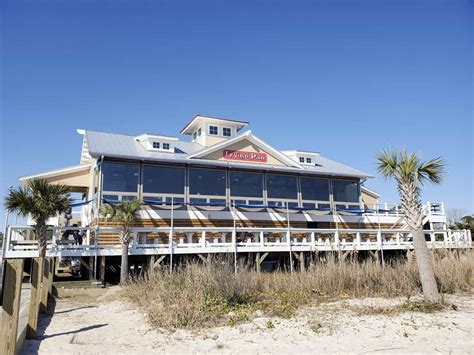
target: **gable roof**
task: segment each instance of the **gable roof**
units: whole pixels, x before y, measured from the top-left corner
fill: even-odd
[[[208,155],[212,153],[232,145],[236,143],[241,141],[246,140],[258,146],[271,155],[276,159],[280,161],[286,165],[292,167],[302,168],[302,166],[297,162],[293,160],[252,134],[251,130],[244,133],[231,138],[225,140],[194,153],[187,156],[188,159],[203,158]]]
[[[178,141],[173,142],[176,148],[174,152],[147,151],[141,143],[137,141],[135,136],[93,131],[82,131],[87,152],[93,158],[97,159],[102,156],[110,158],[167,162],[173,162],[186,164],[253,169],[268,171],[300,173],[318,175],[348,177],[364,179],[372,176],[364,172],[321,156],[313,156],[314,165],[302,165],[267,144],[252,134],[247,132],[209,147],[204,147],[196,142]],[[273,155],[281,157],[284,163],[288,162],[288,166],[275,166],[263,164],[254,164],[242,162],[226,161],[220,161],[201,159],[201,154],[209,154],[209,150],[229,145],[230,140],[238,138],[244,139],[248,133],[257,146],[268,147],[266,150]]]

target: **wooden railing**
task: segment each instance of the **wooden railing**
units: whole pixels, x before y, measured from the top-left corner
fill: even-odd
[[[411,249],[413,245],[411,233],[406,230],[364,229],[312,229],[290,228],[190,227],[153,227],[151,228],[133,228],[133,237],[130,247],[130,255],[175,254],[250,252],[308,251],[387,250]],[[47,256],[80,256],[103,255],[120,255],[120,247],[117,236],[115,243],[100,243],[101,236],[105,234],[118,236],[119,228],[104,227],[98,228],[64,228],[54,227],[49,230],[49,238]],[[4,258],[22,257],[34,257],[38,255],[38,246],[32,227],[22,226],[10,226],[7,231],[4,247]],[[424,230],[429,248],[472,248],[471,232],[467,230]],[[82,233],[82,244],[78,244],[71,238],[64,240],[63,235],[66,230]]]

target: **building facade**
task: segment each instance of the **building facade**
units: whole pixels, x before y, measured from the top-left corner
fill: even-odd
[[[380,203],[380,195],[365,186],[370,174],[326,158],[319,153],[299,150],[281,151],[257,137],[251,130],[246,130],[247,122],[197,115],[180,131],[187,139],[147,133],[137,136],[82,130],[77,130],[83,141],[79,165],[19,178],[23,184],[34,178],[43,178],[53,183],[65,184],[82,197],[73,206],[76,213],[74,217],[79,229],[88,234],[83,246],[70,247],[57,242],[62,230],[73,223],[62,216],[50,221],[54,228],[50,254],[63,256],[120,255],[117,226],[100,213],[101,206],[136,199],[143,203],[139,223],[135,226],[131,254],[142,255],[166,255],[206,253],[284,253],[338,250],[404,250],[412,247],[409,232],[396,204]],[[447,229],[443,203],[426,203],[423,208],[427,239],[433,247],[448,247],[460,241],[470,243],[468,232],[452,232]],[[34,256],[35,250],[9,247],[22,239],[20,231],[25,231],[27,227],[12,226],[9,230],[6,255]]]

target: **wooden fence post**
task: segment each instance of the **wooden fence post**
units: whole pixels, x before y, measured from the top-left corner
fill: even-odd
[[[1,324],[0,339],[0,353],[6,355],[15,354],[17,338],[19,313],[20,305],[23,270],[24,259],[7,259],[4,264],[5,269],[4,272],[3,296],[2,305]]]
[[[37,330],[39,311],[39,303],[41,296],[41,279],[43,272],[43,266],[41,258],[33,258],[32,261],[31,290],[30,302],[29,306],[28,317],[27,329],[26,336],[27,339],[35,339]]]
[[[52,295],[53,281],[53,280],[55,273],[55,269],[56,259],[55,257],[51,257],[50,260],[49,264],[50,268],[48,287],[48,293]]]
[[[50,267],[50,262],[49,258],[45,258],[44,260],[43,273],[41,289],[40,306],[40,313],[46,313],[47,311],[48,296],[49,290]]]

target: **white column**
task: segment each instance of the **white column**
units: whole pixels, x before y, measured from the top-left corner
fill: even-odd
[[[187,242],[188,244],[192,244],[193,240],[192,241],[193,237],[193,234],[195,233],[189,232],[187,234]]]
[[[338,248],[339,244],[339,233],[337,230],[334,234],[334,240],[335,246],[337,246]]]
[[[206,243],[206,231],[202,231],[201,238],[201,243],[204,247]]]
[[[430,242],[431,242],[433,249],[435,246],[435,240],[436,242],[435,234],[432,232],[430,232]],[[444,235],[446,239],[446,235],[444,233]]]

